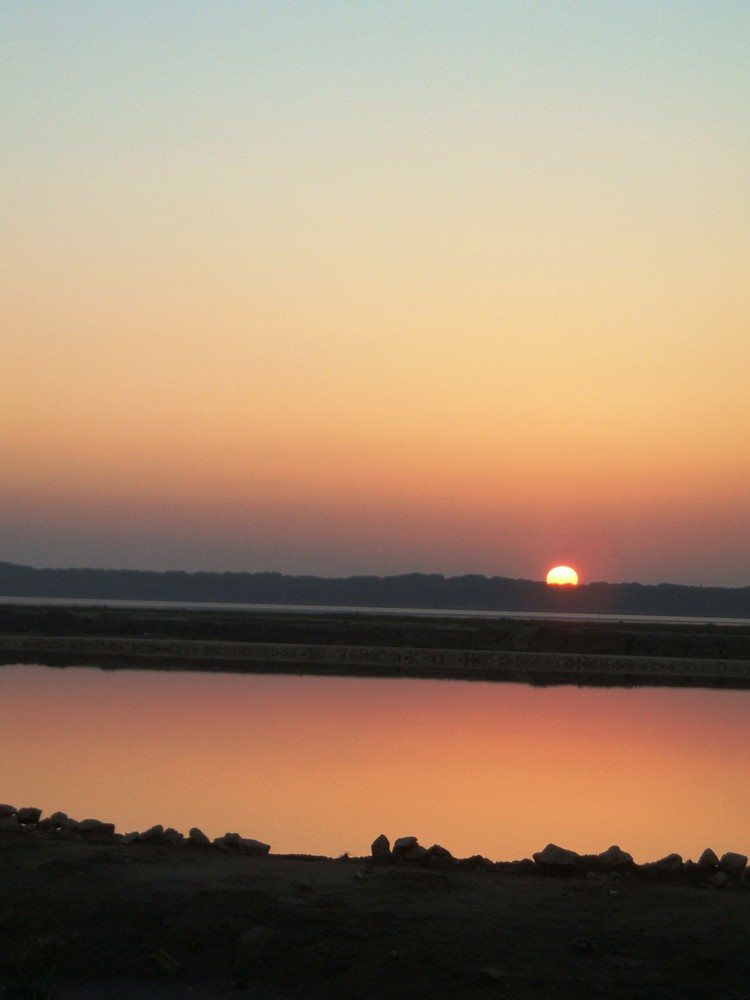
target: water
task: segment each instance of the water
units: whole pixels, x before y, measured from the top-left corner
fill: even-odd
[[[460,857],[480,853],[497,861],[525,858],[552,841],[580,852],[600,852],[615,842],[643,862],[674,851],[696,859],[705,847],[750,853],[750,798],[743,793],[750,750],[750,692],[685,689],[532,688],[523,685],[432,681],[217,674],[0,666],[0,721],[5,749],[0,757],[0,801],[115,822],[119,831],[140,830],[159,822],[186,832],[196,824],[212,837],[231,831],[266,841],[275,853],[366,854],[374,837],[416,835],[426,847],[437,841]]]

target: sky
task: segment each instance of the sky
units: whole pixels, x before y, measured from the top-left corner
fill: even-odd
[[[337,576],[413,572],[470,573],[539,579],[558,561],[574,565],[583,581],[750,586],[750,332],[750,5],[744,0],[494,0],[358,0],[194,0],[115,3],[6,0],[0,9],[2,276],[0,351],[0,560],[43,566],[269,571]]]

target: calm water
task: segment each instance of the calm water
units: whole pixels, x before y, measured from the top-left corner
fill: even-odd
[[[438,841],[459,856],[480,853],[499,861],[525,857],[552,841],[581,852],[600,852],[615,842],[644,862],[674,851],[696,858],[706,846],[750,853],[750,800],[745,791],[750,745],[750,692],[668,689],[533,688],[510,684],[156,672],[10,666],[0,668],[0,721],[5,749],[0,757],[0,801],[116,822],[118,831],[141,830],[159,821],[185,832],[195,824],[213,837],[231,830],[269,842],[274,852],[367,853],[375,836],[416,835],[425,846]]]

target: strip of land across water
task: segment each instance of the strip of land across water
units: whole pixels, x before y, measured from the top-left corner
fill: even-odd
[[[508,681],[541,685],[556,684],[631,686],[692,686],[726,688],[750,688],[750,625],[693,621],[650,622],[474,618],[440,615],[394,615],[331,611],[322,613],[231,610],[34,606],[8,604],[0,607],[0,662],[57,666],[95,666],[107,669],[159,669],[231,672]]]

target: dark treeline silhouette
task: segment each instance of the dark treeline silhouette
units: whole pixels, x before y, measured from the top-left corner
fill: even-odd
[[[750,618],[750,588],[697,587],[671,584],[645,585],[634,583],[591,583],[572,588],[549,587],[544,582],[472,574],[454,577],[417,573],[392,576],[357,576],[342,578],[286,575],[272,572],[238,573],[85,569],[45,569],[0,562],[0,597],[16,597],[265,604],[496,611],[515,611]]]

